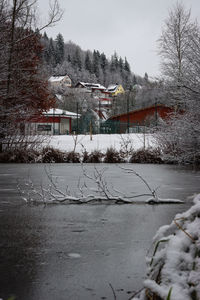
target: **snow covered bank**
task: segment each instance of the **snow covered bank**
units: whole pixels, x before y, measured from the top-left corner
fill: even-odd
[[[93,135],[91,140],[89,135],[77,135],[79,136],[68,135],[52,136],[48,142],[49,146],[62,151],[75,151],[79,153],[86,151],[90,153],[95,150],[98,150],[105,153],[108,148],[113,148],[118,151],[127,147],[128,151],[131,147],[135,150],[139,150],[137,149],[144,148],[155,147],[155,142],[153,136],[150,134],[131,134],[101,134]]]
[[[200,194],[194,198],[194,205],[189,210],[184,213],[176,215],[174,220],[170,225],[162,226],[158,231],[154,239],[154,251],[152,255],[146,258],[148,267],[147,278],[144,282],[144,289],[140,294],[132,298],[132,300],[145,300],[156,299],[179,300],[196,300],[200,299]]]

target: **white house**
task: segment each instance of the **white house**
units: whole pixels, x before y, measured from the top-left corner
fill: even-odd
[[[36,134],[55,135],[53,134],[60,135],[71,134],[71,125],[72,119],[75,119],[80,118],[80,114],[59,109],[53,108],[46,112],[43,112],[41,116],[37,117],[31,119],[29,123],[26,124],[26,132],[30,134]]]
[[[51,76],[49,79],[49,81],[52,87],[62,87],[62,88],[66,87],[70,87],[72,86],[72,82],[69,76],[67,75],[63,76]]]

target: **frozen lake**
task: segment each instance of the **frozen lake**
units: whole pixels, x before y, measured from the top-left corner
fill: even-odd
[[[185,204],[159,205],[136,204],[132,205],[107,205],[103,204],[87,205],[27,205],[21,198],[17,190],[17,182],[31,177],[36,186],[42,185],[46,186],[48,180],[43,164],[26,165],[22,164],[0,164],[0,171],[0,298],[7,299],[9,295],[15,295],[16,299],[25,300],[67,300],[113,299],[111,284],[115,291],[117,299],[124,300],[130,298],[133,292],[141,288],[145,273],[145,256],[151,244],[152,238],[160,226],[171,222],[176,213],[184,211],[193,204],[190,196],[200,191],[200,173],[168,165],[122,165],[131,167],[142,175],[153,188],[159,186],[158,195],[163,198],[175,198],[185,200]],[[131,192],[140,193],[147,192],[146,188],[139,178],[125,174],[116,165],[95,165],[100,169],[106,167],[105,176],[109,184],[127,193]],[[46,167],[49,173],[50,171],[60,187],[69,186],[71,190],[76,189],[81,172],[80,164],[57,164]],[[87,164],[86,168],[90,174],[93,172],[94,166]]]

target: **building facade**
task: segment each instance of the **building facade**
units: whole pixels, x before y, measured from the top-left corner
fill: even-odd
[[[62,87],[60,88],[70,87],[72,86],[72,82],[69,76],[67,75],[63,75],[65,76],[51,76],[49,79],[49,81],[52,87],[55,88]]]
[[[72,119],[76,119],[80,118],[80,115],[72,112],[66,111],[59,109],[55,109],[53,108],[46,112],[43,112],[42,115],[31,119],[30,121],[26,123],[25,128],[27,134],[34,134],[53,135],[60,135],[71,134],[72,132]]]
[[[140,127],[148,126],[152,125],[156,126],[158,123],[159,119],[161,119],[165,120],[169,118],[170,118],[170,114],[174,113],[174,109],[161,104],[156,105],[135,110],[125,113],[117,115],[110,117],[108,121],[110,122],[114,122],[118,125],[120,129],[119,130],[121,133],[126,132],[139,132]]]

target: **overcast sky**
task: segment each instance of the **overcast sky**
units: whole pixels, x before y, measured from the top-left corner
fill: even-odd
[[[177,0],[59,0],[60,5],[64,10],[64,14],[62,20],[55,26],[46,30],[48,36],[54,38],[60,33],[63,35],[65,42],[70,40],[79,45],[84,50],[98,50],[105,53],[109,57],[116,51],[119,56],[126,57],[130,64],[133,72],[142,76],[147,72],[149,76],[159,76],[159,58],[157,54],[158,46],[156,42],[161,33],[161,29],[171,7],[176,4]],[[185,7],[192,10],[192,17],[197,19],[200,24],[200,0],[181,0]],[[47,15],[49,0],[38,0],[39,6],[43,22]]]

